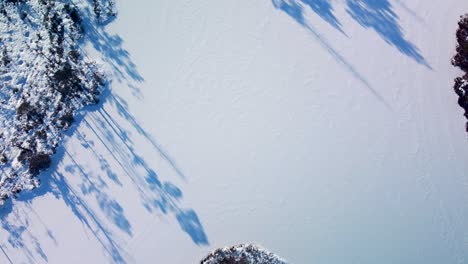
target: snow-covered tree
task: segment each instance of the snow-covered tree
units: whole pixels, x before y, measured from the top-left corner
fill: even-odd
[[[88,60],[81,50],[79,41],[85,33],[82,25],[84,12],[68,0],[59,1],[39,0],[0,0],[0,54],[1,58],[0,67],[0,128],[0,205],[8,198],[24,189],[31,189],[39,186],[38,173],[51,165],[51,157],[55,152],[63,133],[71,124],[77,111],[88,105],[97,103],[105,78],[93,61]]]
[[[222,248],[216,250],[208,255],[206,258],[201,261],[201,264],[286,264],[286,262],[274,254],[258,246],[251,244],[243,244],[235,246]]]
[[[452,62],[453,65],[458,67],[464,71],[465,75],[461,77],[457,77],[455,80],[454,89],[458,96],[459,96],[458,103],[465,111],[465,116],[468,120],[468,15],[463,15],[458,23],[459,27],[456,33],[457,42],[456,55],[453,57]],[[466,125],[466,130],[468,133],[468,122]]]

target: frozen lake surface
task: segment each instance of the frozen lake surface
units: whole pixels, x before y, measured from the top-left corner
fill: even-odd
[[[468,149],[462,112],[452,88],[453,78],[460,73],[449,64],[455,48],[455,32],[459,15],[468,11],[468,1],[380,0],[285,0],[263,1],[233,0],[220,1],[118,0],[118,19],[103,30],[90,30],[87,48],[90,56],[102,61],[111,76],[112,82],[100,105],[91,108],[73,129],[55,159],[53,168],[43,175],[40,189],[21,196],[1,212],[2,218],[0,263],[196,263],[215,248],[245,242],[256,242],[293,263],[387,263],[468,264]]]

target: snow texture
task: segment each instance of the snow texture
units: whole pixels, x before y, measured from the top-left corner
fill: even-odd
[[[256,245],[250,244],[242,244],[236,246],[220,248],[209,254],[206,258],[201,261],[201,264],[286,264],[287,262],[281,259],[277,256],[270,252]]]
[[[151,264],[156,263],[198,263],[214,249],[249,241],[261,245],[291,263],[326,263],[393,264],[397,263],[468,264],[468,152],[462,109],[456,104],[458,97],[450,87],[460,70],[452,66],[459,16],[468,10],[468,0],[429,1],[425,0],[264,0],[183,1],[167,0],[121,0],[116,2],[117,17],[111,23],[97,22],[92,0],[75,1],[83,20],[84,33],[79,45],[105,74],[108,85],[99,95],[99,103],[85,107],[82,116],[78,112],[51,160],[51,168],[40,173],[41,185],[33,191],[21,192],[16,199],[8,199],[0,211],[0,263],[74,264],[83,263]]]

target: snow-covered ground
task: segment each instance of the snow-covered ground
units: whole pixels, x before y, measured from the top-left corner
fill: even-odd
[[[105,29],[89,29],[88,38],[89,56],[106,64],[113,80],[100,105],[94,107],[68,132],[69,136],[54,158],[53,168],[41,176],[42,186],[37,190],[23,194],[1,211],[0,263],[196,263],[215,248],[247,242],[255,242],[293,263],[468,263],[468,154],[463,113],[457,104],[457,95],[452,91],[453,78],[461,73],[449,64],[454,52],[456,23],[461,14],[468,11],[468,2],[463,0],[430,1],[420,0],[285,0],[263,1],[233,0],[220,1],[120,0],[117,4],[118,18]]]

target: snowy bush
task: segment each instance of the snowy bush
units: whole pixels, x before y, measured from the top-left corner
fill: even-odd
[[[93,0],[93,10],[97,20],[99,24],[106,24],[110,22],[115,18],[117,14],[115,4],[116,3],[112,0]]]
[[[78,43],[84,33],[80,10],[69,0],[58,1],[38,0],[8,0],[0,2],[0,40],[1,48],[0,77],[2,81],[0,85],[0,161],[1,172],[0,183],[0,205],[8,198],[24,189],[31,189],[39,186],[38,173],[51,165],[51,155],[55,152],[64,130],[72,124],[76,112],[85,106],[96,103],[105,80],[94,62],[85,60]]]
[[[468,15],[466,15],[461,17],[461,19],[458,23],[459,27],[456,33],[457,42],[458,44],[456,49],[457,53],[454,57],[452,61],[453,65],[461,68],[463,71],[468,72]]]
[[[40,170],[45,169],[49,167],[51,163],[51,160],[50,155],[43,153],[37,153],[29,158],[29,170],[33,175],[37,174]]]
[[[231,247],[220,248],[209,254],[206,258],[201,261],[201,264],[286,264],[286,262],[275,255],[255,245],[249,244],[243,244]]]
[[[456,55],[453,57],[452,62],[453,65],[458,67],[464,71],[465,75],[461,77],[457,77],[455,80],[454,89],[458,96],[459,96],[458,103],[465,111],[465,116],[468,120],[468,15],[463,15],[458,23],[459,27],[456,33],[457,42]],[[466,125],[466,130],[468,133],[468,122]]]

